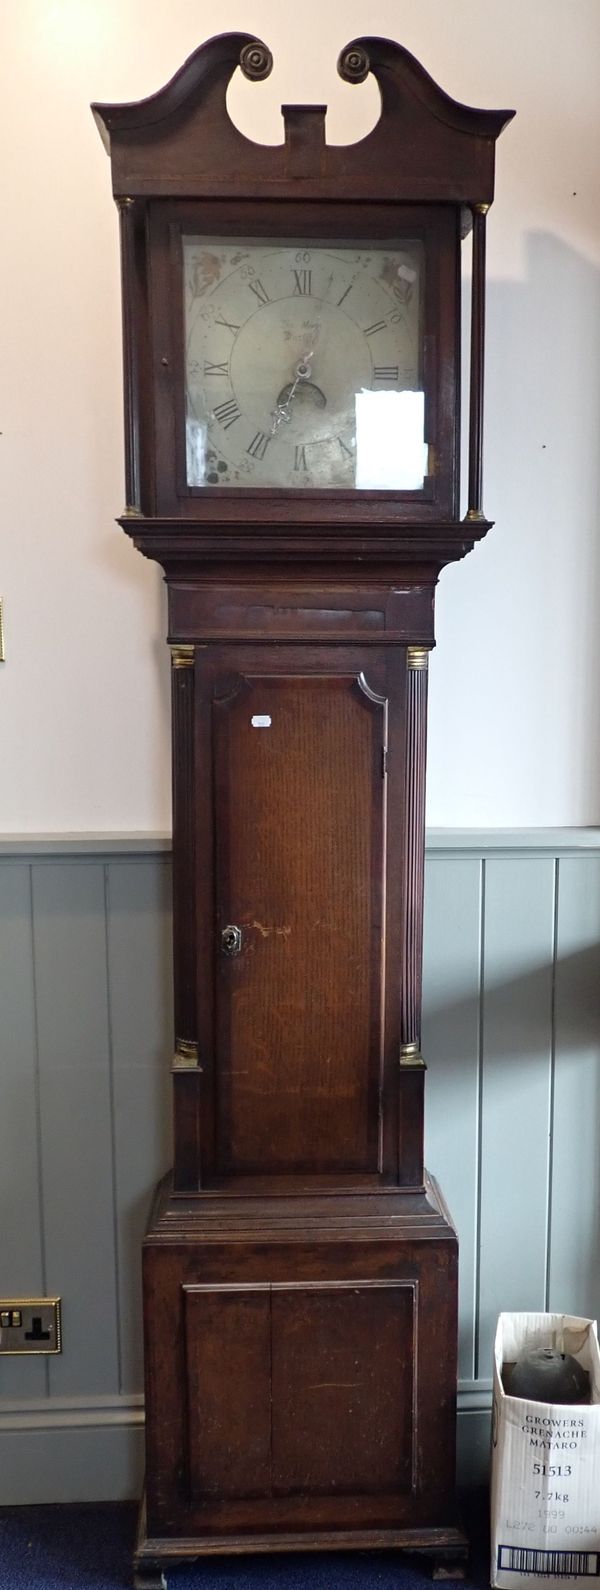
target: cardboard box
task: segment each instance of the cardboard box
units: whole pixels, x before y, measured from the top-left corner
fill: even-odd
[[[491,1585],[512,1590],[542,1579],[547,1590],[569,1583],[600,1589],[600,1357],[595,1321],[557,1314],[500,1314],[495,1343],[492,1451]],[[522,1351],[549,1346],[574,1355],[590,1375],[591,1403],[567,1405],[531,1401],[507,1395],[502,1382],[503,1365],[512,1364]]]

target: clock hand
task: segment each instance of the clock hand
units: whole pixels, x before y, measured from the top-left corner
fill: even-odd
[[[312,368],[311,361],[313,357],[312,350],[301,358],[296,366],[293,380],[289,388],[282,389],[288,393],[283,402],[279,399],[273,412],[273,422],[270,435],[274,436],[281,422],[289,422],[291,415],[291,405],[299,384],[310,379]]]

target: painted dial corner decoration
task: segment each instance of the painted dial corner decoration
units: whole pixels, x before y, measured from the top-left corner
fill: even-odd
[[[190,489],[206,486],[422,490],[428,470],[422,359],[424,252],[421,241],[313,244],[184,236],[187,482]]]

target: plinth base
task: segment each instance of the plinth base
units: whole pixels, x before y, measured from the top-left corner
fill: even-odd
[[[245,1197],[228,1190],[191,1198],[173,1196],[168,1183],[161,1186],[144,1246],[147,1496],[135,1557],[137,1584],[158,1583],[166,1566],[214,1554],[385,1548],[427,1553],[440,1576],[461,1576],[467,1542],[457,1522],[454,1500],[456,1369],[456,1236],[436,1186],[428,1181],[425,1191],[387,1190]]]
[[[219,1537],[156,1539],[147,1534],[146,1500],[144,1495],[140,1509],[138,1532],[134,1556],[133,1590],[165,1590],[168,1571],[203,1556],[293,1552],[355,1550],[396,1550],[421,1557],[430,1564],[433,1580],[462,1580],[465,1576],[468,1553],[467,1537],[459,1524],[444,1528],[343,1532],[336,1534],[329,1532],[310,1536],[295,1534],[285,1536],[268,1534],[247,1539]]]

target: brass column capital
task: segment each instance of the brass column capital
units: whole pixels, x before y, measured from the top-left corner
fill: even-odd
[[[407,668],[414,670],[419,670],[426,671],[428,668],[429,652],[430,648],[421,646],[409,645],[406,652]]]
[[[170,645],[171,659],[172,668],[191,668],[194,664],[194,659],[195,649],[193,645]]]

